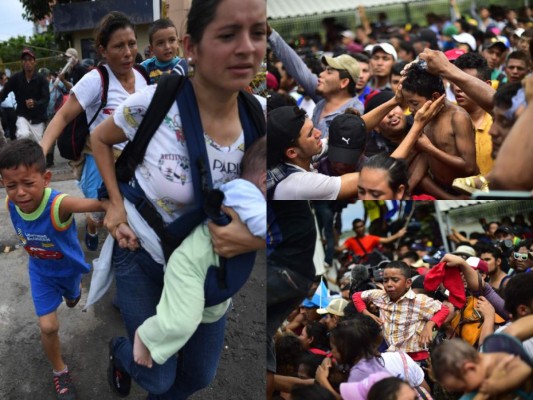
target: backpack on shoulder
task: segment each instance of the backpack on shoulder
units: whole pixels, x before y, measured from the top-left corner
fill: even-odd
[[[101,110],[106,106],[109,84],[109,74],[105,66],[101,65],[95,68],[100,75],[101,80],[102,92],[100,101],[100,105],[90,122],[87,122],[87,117],[85,109],[79,114],[69,123],[64,128],[57,140],[57,145],[60,155],[64,158],[73,161],[78,161],[80,158],[90,132],[89,129],[94,122]],[[143,67],[134,65],[134,67],[143,77],[149,85],[149,78]],[[57,110],[65,103],[66,99],[62,99],[61,104],[57,104]]]

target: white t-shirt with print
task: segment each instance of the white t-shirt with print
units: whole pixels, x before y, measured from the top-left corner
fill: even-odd
[[[91,121],[101,104],[102,89],[102,83],[99,70],[93,69],[82,77],[78,83],[71,89],[71,93],[75,94],[76,98],[82,107],[86,111],[87,119],[87,124]],[[109,67],[105,64],[109,77],[109,83],[106,106],[102,109],[89,129],[91,133],[96,126],[112,114],[117,107],[130,95],[124,88]],[[142,90],[147,86],[146,80],[137,70],[133,69],[135,80],[135,92]],[[118,149],[122,149],[125,145],[124,143],[113,146]]]
[[[146,195],[158,210],[164,221],[168,223],[182,215],[194,202],[193,186],[190,168],[189,155],[182,129],[180,114],[175,101],[148,145],[143,163],[138,166],[135,172],[135,176]],[[242,131],[237,140],[229,146],[221,146],[216,143],[208,136],[204,134],[214,189],[240,176],[240,165],[244,151],[244,135]],[[129,139],[133,139],[140,124],[153,97],[156,86],[152,85],[139,92],[132,95],[122,104],[117,108],[113,116],[115,124],[121,128]]]

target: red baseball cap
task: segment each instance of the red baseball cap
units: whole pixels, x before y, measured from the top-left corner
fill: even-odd
[[[484,261],[477,257],[469,257],[466,261],[468,265],[469,265],[474,269],[479,271],[482,273],[488,273],[488,266],[487,262]]]
[[[448,60],[451,62],[455,61],[457,58],[466,53],[464,52],[466,51],[459,49],[452,49],[450,50],[449,50],[444,53]]]

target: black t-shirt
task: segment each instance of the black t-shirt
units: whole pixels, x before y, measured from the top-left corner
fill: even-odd
[[[301,274],[309,279],[313,279],[315,275],[315,270],[313,260],[316,241],[316,230],[314,218],[309,205],[309,201],[269,201],[267,210],[268,226],[268,245],[267,254],[269,259],[276,263]]]

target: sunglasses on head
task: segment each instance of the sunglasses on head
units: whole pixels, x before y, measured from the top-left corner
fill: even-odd
[[[524,254],[518,252],[514,252],[513,257],[515,258],[513,259],[525,261],[528,259],[529,255],[528,253]]]

